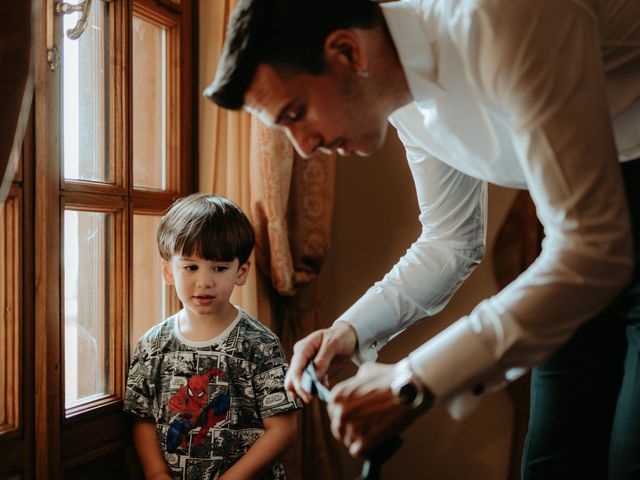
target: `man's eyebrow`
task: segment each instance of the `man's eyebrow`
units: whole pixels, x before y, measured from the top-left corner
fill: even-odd
[[[276,117],[274,123],[274,125],[279,125],[283,123],[284,119],[285,116],[292,107],[298,100],[298,98],[295,98],[292,100],[282,108]]]

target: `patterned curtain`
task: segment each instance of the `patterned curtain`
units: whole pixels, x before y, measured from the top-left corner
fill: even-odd
[[[318,154],[306,159],[299,158],[284,134],[266,128],[255,119],[252,128],[251,163],[250,167],[252,202],[252,215],[256,232],[256,260],[259,270],[271,280],[273,309],[272,327],[281,339],[285,351],[290,358],[295,341],[323,326],[317,279],[323,259],[329,247],[331,219],[334,195],[335,157]],[[339,457],[336,442],[331,436],[324,406],[315,401],[303,410],[298,441],[285,458],[285,466],[290,479],[325,480],[338,479],[340,470],[334,460]]]

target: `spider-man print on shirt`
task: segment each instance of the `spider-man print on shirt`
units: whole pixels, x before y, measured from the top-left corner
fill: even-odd
[[[208,387],[209,383],[213,377],[223,378],[225,373],[215,369],[203,374],[192,375],[188,381],[187,385],[182,385],[176,393],[169,399],[168,406],[172,413],[176,413],[180,416],[171,422],[167,436],[167,452],[174,453],[180,444],[183,449],[186,449],[186,439],[185,435],[195,428],[200,427],[200,431],[194,438],[194,445],[199,445],[207,435],[210,429],[224,419],[230,407],[230,400],[227,394],[219,394],[209,400]]]

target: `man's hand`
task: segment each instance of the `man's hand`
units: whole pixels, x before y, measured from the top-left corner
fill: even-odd
[[[330,373],[334,373],[342,367],[355,353],[357,346],[357,338],[356,333],[352,326],[346,322],[340,321],[329,328],[315,331],[299,341],[294,346],[294,353],[285,380],[285,388],[301,397],[304,402],[309,403],[313,397],[301,387],[302,374],[309,362],[313,361],[318,378],[323,379]]]
[[[347,447],[352,457],[366,455],[368,451],[399,434],[424,411],[418,408],[412,409],[406,406],[396,404],[396,400],[391,390],[390,385],[396,375],[395,366],[377,363],[364,363],[356,375],[338,384],[332,390],[332,397],[327,410],[331,419],[331,429],[333,436]]]

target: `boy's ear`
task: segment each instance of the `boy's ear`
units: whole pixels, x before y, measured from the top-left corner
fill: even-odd
[[[240,266],[236,275],[236,279],[235,284],[239,286],[241,286],[245,284],[247,280],[251,262],[248,259],[245,263]]]
[[[172,266],[170,261],[162,260],[161,263],[162,271],[163,275],[164,283],[168,285],[174,285],[174,279]]]

